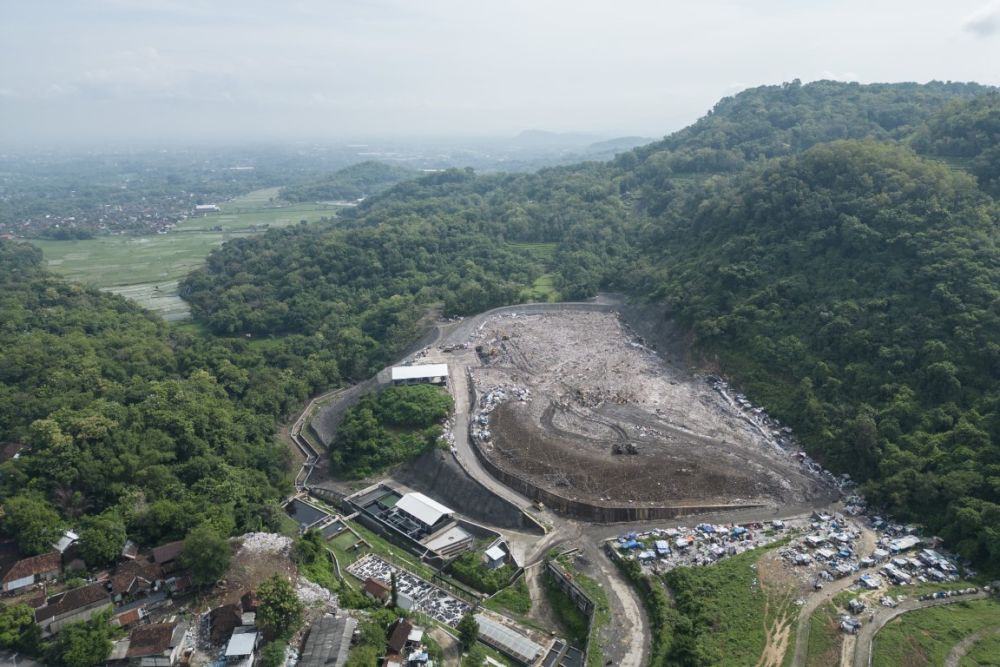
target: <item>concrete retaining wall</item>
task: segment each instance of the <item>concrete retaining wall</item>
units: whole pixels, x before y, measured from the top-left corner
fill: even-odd
[[[525,531],[540,535],[544,533],[540,526],[528,517],[515,505],[493,493],[473,478],[447,453],[440,450],[434,450],[425,453],[393,474],[393,478],[406,486],[421,489],[429,496],[473,520],[500,527]]]

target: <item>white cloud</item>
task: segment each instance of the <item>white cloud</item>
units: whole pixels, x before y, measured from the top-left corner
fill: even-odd
[[[982,7],[966,19],[963,25],[963,29],[976,35],[985,38],[1000,33],[1000,0],[993,0]]]

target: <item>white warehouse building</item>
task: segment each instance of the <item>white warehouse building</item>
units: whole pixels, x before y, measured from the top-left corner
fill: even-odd
[[[401,385],[427,384],[446,385],[448,380],[448,364],[424,364],[423,365],[403,366],[393,367],[391,371],[392,384],[396,386]]]

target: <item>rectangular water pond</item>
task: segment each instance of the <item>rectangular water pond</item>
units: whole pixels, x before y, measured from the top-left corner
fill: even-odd
[[[287,504],[285,508],[286,512],[299,524],[300,529],[304,529],[320,520],[330,516],[330,514],[305,503],[296,498]]]

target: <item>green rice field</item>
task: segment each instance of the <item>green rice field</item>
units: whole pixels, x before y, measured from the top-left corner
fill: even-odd
[[[308,203],[275,207],[269,202],[277,193],[277,187],[255,191],[221,205],[222,212],[189,218],[167,233],[142,236],[110,236],[70,241],[32,240],[43,252],[47,268],[69,279],[122,295],[170,320],[181,320],[190,316],[187,305],[179,296],[177,290],[178,280],[201,265],[211,250],[228,240],[298,223],[302,220],[313,222],[336,215],[338,206]]]

